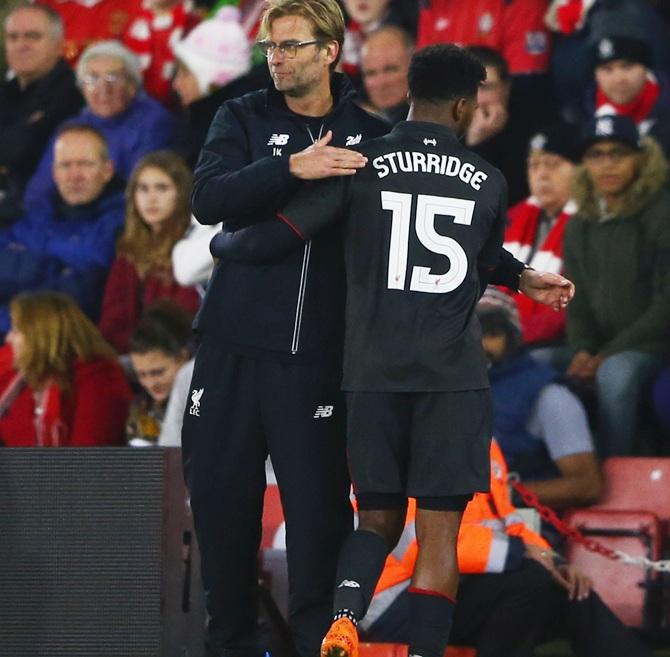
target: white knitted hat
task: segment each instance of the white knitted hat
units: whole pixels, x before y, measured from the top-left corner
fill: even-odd
[[[240,24],[240,11],[234,6],[224,6],[214,17],[200,23],[182,40],[175,44],[173,49],[176,57],[183,63],[196,78],[200,89],[203,94],[209,93],[211,85],[222,86],[228,82],[248,72],[251,66],[251,47],[246,34]]]

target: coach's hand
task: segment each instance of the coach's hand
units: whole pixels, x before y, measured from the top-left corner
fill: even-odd
[[[534,301],[553,307],[556,311],[566,308],[568,304],[573,297],[575,292],[574,284],[566,278],[557,274],[546,272],[539,272],[532,269],[524,269],[520,276],[519,289],[522,292]]]
[[[323,137],[304,150],[289,156],[289,168],[291,173],[298,178],[305,180],[311,180],[336,176],[352,175],[365,166],[368,159],[356,151],[327,145],[332,139],[332,133],[330,129]]]

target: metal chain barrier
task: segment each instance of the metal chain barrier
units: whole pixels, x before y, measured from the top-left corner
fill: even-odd
[[[643,556],[634,557],[619,550],[614,550],[593,539],[586,536],[578,529],[569,525],[559,518],[554,510],[540,502],[536,494],[524,486],[511,475],[508,482],[520,496],[525,504],[537,510],[542,520],[548,522],[558,531],[569,539],[584,546],[588,550],[612,560],[660,572],[670,572],[670,560],[653,561]]]

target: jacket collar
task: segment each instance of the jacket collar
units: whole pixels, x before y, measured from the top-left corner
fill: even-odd
[[[354,98],[356,94],[354,87],[346,76],[340,73],[333,73],[331,80],[331,91],[333,98],[333,106],[328,116],[338,113],[348,101]],[[266,106],[269,111],[274,112],[280,112],[287,115],[298,116],[289,109],[285,101],[284,94],[276,90],[273,82],[270,82],[267,88],[267,101]]]

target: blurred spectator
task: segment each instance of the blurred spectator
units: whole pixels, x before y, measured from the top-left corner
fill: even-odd
[[[470,0],[466,2],[459,0],[430,0],[424,3],[419,15],[417,47],[421,48],[429,44],[453,42],[465,45],[480,45],[499,51],[507,62],[512,75],[543,73],[547,71],[550,57],[550,34],[544,23],[544,15],[548,7],[548,0]]]
[[[199,399],[197,390],[189,397],[190,385],[194,368],[195,359],[191,358],[180,368],[175,377],[162,424],[158,444],[163,447],[181,447],[181,434],[184,414],[189,401],[194,402],[193,395]]]
[[[526,146],[531,133],[531,126],[509,113],[510,83],[508,66],[504,57],[497,51],[487,47],[475,46],[468,49],[484,63],[487,75],[486,81],[480,86],[478,97],[478,105],[471,124],[466,135],[466,145],[502,171],[508,183],[509,204],[515,203],[528,194],[524,170],[520,164],[525,160]]]
[[[477,657],[520,657],[534,654],[534,647],[561,632],[567,632],[574,652],[579,657],[652,657],[652,653],[609,609],[592,589],[593,583],[585,574],[556,555],[540,535],[526,527],[511,502],[508,491],[507,464],[495,440],[491,442],[491,493],[477,493],[464,512],[458,537],[458,564],[461,575],[450,641],[456,644],[476,647]],[[411,586],[417,555],[417,542],[414,522],[415,504],[411,502],[406,526],[398,546],[388,558],[367,615],[357,627],[367,640],[404,643],[408,642],[410,622],[408,590]]]
[[[551,75],[564,119],[575,123],[583,115],[584,90],[589,88],[593,82],[591,46],[607,34],[648,40],[653,48],[655,69],[667,71],[670,65],[670,43],[666,26],[663,22],[659,13],[660,7],[651,7],[654,3],[641,0],[552,0],[546,19],[547,24],[553,31],[553,51],[551,61]]]
[[[576,206],[569,199],[575,175],[575,144],[574,129],[564,124],[556,124],[535,134],[528,143],[527,174],[531,196],[509,209],[509,223],[505,233],[504,246],[519,260],[540,271],[563,273],[563,235],[566,224],[575,212]],[[520,315],[524,343],[535,347],[562,344],[565,336],[565,310],[557,311],[533,301],[526,296],[519,294],[515,298]]]
[[[588,100],[589,114],[598,116],[617,114],[628,116],[634,121],[642,135],[650,134],[661,144],[667,156],[670,151],[670,80],[666,77],[657,77],[652,71],[652,59],[653,53],[650,45],[646,40],[629,37],[605,36],[592,47],[592,56],[595,67],[596,90],[592,91]]]
[[[90,46],[98,42],[115,39],[121,39],[132,17],[140,8],[142,0],[36,0],[40,4],[46,5],[57,11],[63,19],[65,30],[65,57],[69,64],[74,67],[82,53]]]
[[[132,175],[126,191],[126,218],[124,230],[118,242],[117,255],[107,279],[102,308],[100,330],[107,340],[122,354],[127,353],[130,339],[146,307],[159,299],[170,299],[183,308],[192,317],[199,307],[200,296],[194,287],[181,287],[174,279],[171,263],[172,248],[178,239],[183,236],[190,221],[190,203],[191,173],[182,159],[169,151],[148,154],[140,161]]]
[[[341,59],[341,69],[356,81],[360,75],[361,50],[368,34],[384,25],[400,25],[400,19],[393,10],[391,0],[343,0],[343,4],[348,16],[345,33],[345,37]]]
[[[493,432],[503,452],[511,470],[519,474],[525,486],[537,494],[541,502],[558,509],[595,503],[601,491],[601,477],[586,414],[578,398],[559,382],[558,372],[549,366],[536,362],[522,345],[519,315],[513,300],[506,294],[496,289],[489,289],[478,303],[477,312],[482,328],[482,344],[490,364],[489,374],[494,411]]]
[[[14,75],[11,79],[0,83],[0,201],[0,226],[9,223],[20,215],[23,193],[26,182],[33,173],[49,141],[51,134],[62,121],[78,112],[84,103],[76,86],[73,73],[62,58],[63,44],[63,27],[59,15],[49,8],[36,5],[20,7],[11,12],[3,23],[7,61]]]
[[[221,231],[222,223],[211,225],[201,225],[193,216],[190,225],[184,237],[176,242],[172,252],[172,266],[175,279],[181,286],[197,286],[202,290],[207,284],[214,268],[214,260],[210,252],[210,241]]]
[[[4,27],[6,19],[13,11],[17,7],[25,5],[25,0],[5,0],[0,8],[0,26]],[[5,53],[5,34],[4,29],[0,33],[0,80],[5,80],[7,76],[7,65]]]
[[[7,231],[0,234],[0,332],[5,333],[8,328],[6,305],[11,297],[22,290],[39,289],[58,290],[70,294],[90,317],[97,318],[106,274],[114,256],[115,242],[123,223],[123,182],[116,177],[104,137],[91,126],[71,124],[60,129],[55,142],[52,173],[55,189],[40,207],[31,209]]]
[[[144,87],[149,94],[164,104],[173,107],[176,103],[171,85],[175,69],[175,55],[173,49],[174,44],[186,36],[200,22],[200,16],[195,11],[192,0],[145,0],[139,10],[133,18],[123,38],[124,42],[139,58],[144,80]]]
[[[10,310],[12,328],[7,337],[7,344],[0,349],[0,440],[10,447],[108,446],[123,444],[124,427],[132,394],[113,351],[90,321],[80,311],[73,300],[66,295],[54,292],[20,294],[11,301]]]
[[[239,22],[239,10],[229,6],[220,10],[216,17],[202,22],[184,39],[175,44],[174,50],[177,61],[176,73],[172,83],[186,114],[187,130],[183,150],[189,163],[194,167],[215,113],[225,101],[266,86],[270,81],[267,64],[251,69],[251,46]]]
[[[365,91],[369,103],[368,109],[381,115],[393,124],[406,119],[408,111],[407,95],[408,91],[408,82],[407,78],[410,60],[414,49],[414,43],[410,36],[401,27],[387,26],[370,33],[363,46],[361,53],[361,69]]]
[[[634,123],[624,115],[597,118],[588,125],[581,148],[584,167],[577,177],[574,196],[579,209],[566,228],[564,242],[565,271],[579,291],[568,309],[567,318],[568,343],[575,354],[566,373],[579,385],[595,388],[598,404],[598,446],[602,457],[633,454],[639,402],[661,364],[661,357],[668,352],[667,328],[670,324],[670,193],[667,189],[668,164],[659,145],[651,138],[640,139]]]
[[[156,445],[158,440],[167,404],[177,373],[190,357],[189,346],[191,335],[191,317],[174,303],[164,300],[152,305],[146,312],[137,326],[130,341],[130,358],[134,372],[142,389],[132,402],[126,433],[128,443],[133,446]]]
[[[113,40],[93,45],[83,53],[77,67],[77,80],[83,91],[87,105],[77,117],[77,122],[93,126],[105,136],[117,175],[126,180],[141,157],[147,153],[167,146],[173,137],[174,121],[170,114],[156,101],[148,97],[141,89],[141,75],[137,58],[126,48]],[[36,171],[27,186],[24,201],[26,208],[40,204],[53,188],[50,172],[52,167],[53,149],[48,147]]]

